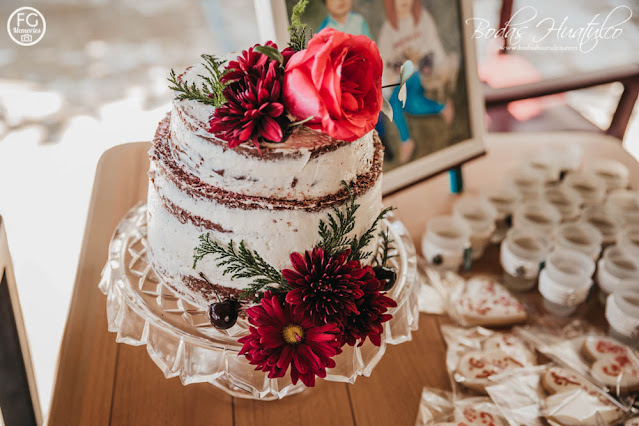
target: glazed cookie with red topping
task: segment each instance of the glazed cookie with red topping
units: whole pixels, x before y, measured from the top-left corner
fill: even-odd
[[[499,349],[482,351],[482,350],[468,352],[461,356],[456,371],[457,378],[464,386],[482,393],[485,392],[485,387],[493,383],[490,379],[493,376],[513,369],[525,367],[525,364],[500,350]]]
[[[487,404],[483,404],[469,405],[455,410],[455,425],[460,426],[505,426],[508,424],[495,407],[491,404]]]
[[[461,321],[468,325],[495,326],[501,326],[520,323],[526,320],[527,316],[525,309],[518,299],[511,294],[506,288],[497,282],[486,277],[476,277],[470,279],[466,284],[464,290],[460,296],[457,305],[457,313]]]
[[[623,392],[639,390],[639,367],[637,361],[630,358],[631,354],[623,354],[619,355],[610,355],[602,357],[595,361],[591,367],[591,374],[593,378],[602,384],[613,389],[618,389]]]
[[[493,350],[500,350],[525,365],[536,365],[536,358],[534,352],[518,337],[510,333],[495,333],[495,334],[486,339],[483,345],[483,349],[488,351]]]
[[[626,355],[628,352],[628,348],[624,345],[610,338],[594,336],[585,337],[582,348],[582,352],[589,360],[594,361],[604,356]]]

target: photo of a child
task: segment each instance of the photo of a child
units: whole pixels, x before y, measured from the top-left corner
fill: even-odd
[[[315,33],[329,27],[355,35],[366,35],[376,42],[384,62],[383,85],[388,86],[384,90],[384,96],[388,99],[393,111],[392,122],[382,115],[376,128],[386,149],[384,167],[385,171],[438,151],[470,137],[470,119],[468,115],[467,92],[463,69],[463,48],[461,34],[459,4],[447,0],[312,0],[302,18]],[[393,85],[399,82],[401,65],[408,60],[413,61],[415,72],[406,82],[406,95],[405,105],[398,97],[400,88]],[[289,11],[296,1],[286,0]]]

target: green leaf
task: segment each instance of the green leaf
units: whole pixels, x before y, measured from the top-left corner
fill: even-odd
[[[403,63],[400,69],[400,84],[399,82],[400,87],[398,95],[398,99],[402,102],[402,106],[405,107],[407,93],[406,92],[406,84],[407,80],[411,77],[414,72],[414,65],[412,61],[408,60]]]
[[[290,20],[290,25],[288,29],[290,38],[289,47],[296,51],[304,50],[306,47],[306,25],[301,22],[301,18],[310,0],[299,0],[293,8]]]
[[[388,118],[391,122],[393,119],[393,111],[389,101],[384,97],[383,98],[382,111]]]
[[[276,61],[281,65],[284,63],[284,58],[281,52],[274,48],[270,46],[265,46],[259,45],[254,47],[254,50],[258,52],[263,54],[269,58]]]

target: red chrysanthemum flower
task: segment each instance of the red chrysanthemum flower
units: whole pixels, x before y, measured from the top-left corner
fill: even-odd
[[[251,49],[246,50],[236,61],[231,61],[226,68],[227,72],[221,81],[228,84],[222,93],[227,102],[215,110],[209,121],[210,132],[227,141],[231,149],[243,143],[250,141],[259,149],[259,141],[264,140],[272,142],[280,142],[283,137],[283,129],[289,124],[281,101],[283,70],[278,62],[270,59],[266,56]],[[271,43],[266,43],[272,47],[277,47]]]
[[[389,307],[397,307],[396,301],[382,293],[384,283],[376,278],[372,267],[368,266],[364,268],[365,274],[361,279],[364,295],[357,302],[358,315],[350,315],[343,324],[343,333],[340,337],[340,343],[354,346],[358,340],[360,340],[359,347],[363,344],[367,336],[375,346],[380,346],[381,342],[381,335],[383,332],[383,323],[391,319],[392,315],[386,313]]]
[[[290,258],[294,270],[286,269],[281,272],[292,288],[287,294],[286,301],[293,305],[296,313],[305,313],[312,318],[316,324],[331,323],[341,324],[347,316],[358,313],[356,300],[365,295],[361,288],[362,280],[366,273],[359,261],[346,261],[351,251],[348,250],[332,257],[326,257],[322,248],[315,248],[310,252],[306,251],[303,257],[300,253],[291,253]]]
[[[325,369],[335,367],[335,361],[331,358],[341,352],[341,346],[337,340],[338,327],[333,324],[315,325],[308,317],[295,313],[291,306],[286,303],[282,304],[277,296],[267,291],[260,304],[249,308],[247,312],[251,325],[250,334],[238,340],[244,345],[238,355],[245,355],[251,365],[257,365],[256,370],[267,372],[269,378],[283,377],[286,373],[290,364],[292,381],[295,385],[299,378],[308,388],[315,385],[315,375],[322,378],[326,376]]]

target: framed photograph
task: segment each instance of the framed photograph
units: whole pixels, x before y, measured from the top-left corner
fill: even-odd
[[[365,35],[376,41],[384,63],[383,84],[390,85],[399,81],[399,69],[406,60],[412,60],[416,71],[406,83],[407,96],[404,106],[398,97],[399,87],[386,87],[383,92],[393,108],[393,121],[382,114],[376,128],[385,147],[384,176],[384,194],[390,194],[483,154],[484,106],[478,79],[471,25],[466,25],[465,20],[472,17],[471,0],[310,0],[302,19],[314,34],[327,26],[356,35]],[[262,39],[274,39],[281,47],[288,42],[288,18],[297,0],[254,0]]]

